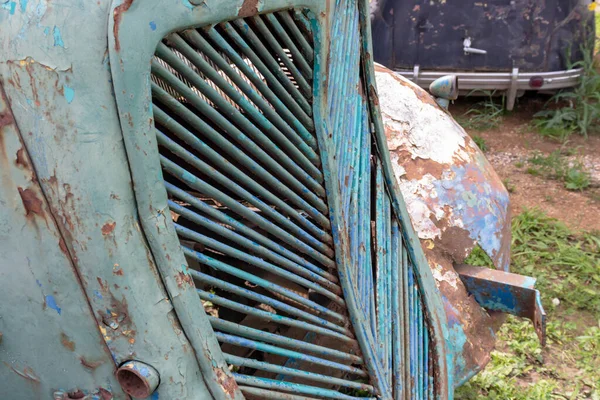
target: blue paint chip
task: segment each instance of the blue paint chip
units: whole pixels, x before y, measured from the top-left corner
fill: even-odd
[[[151,400],[159,400],[159,395],[158,391],[155,391],[151,396]]]
[[[191,9],[195,8],[194,7],[190,2],[189,0],[182,0],[183,4],[188,8]]]
[[[66,85],[63,85],[63,90],[65,99],[66,99],[69,104],[73,101],[75,93],[74,91],[75,90],[70,87]]]
[[[16,2],[12,1],[11,2],[3,4],[2,7],[4,9],[8,10],[10,15],[14,15],[15,14],[16,6]]]
[[[36,279],[36,282],[39,287],[42,287],[42,285],[40,281]]]
[[[50,33],[50,27],[45,27],[43,32],[45,37],[46,36]]]
[[[27,3],[28,5],[28,0],[20,0],[20,6],[21,12],[25,12],[26,11]]]
[[[152,31],[155,31],[157,26],[156,27],[156,23],[154,21],[150,21],[149,25]]]
[[[103,297],[101,293],[97,290],[93,292],[95,293],[94,294],[97,298],[102,299],[103,299]]]
[[[54,42],[54,46],[59,46],[64,48],[65,47],[64,44],[61,34],[60,29],[56,26],[54,26],[53,31]]]
[[[45,298],[46,304],[48,307],[54,310],[60,315],[61,313],[61,309],[57,304],[54,297],[51,295],[47,295]]]

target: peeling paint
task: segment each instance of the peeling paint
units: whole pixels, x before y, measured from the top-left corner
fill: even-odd
[[[63,90],[64,96],[68,104],[69,102],[69,104],[73,101],[75,94],[75,93],[74,89],[66,85],[63,85]]]
[[[62,38],[60,29],[56,26],[54,26],[53,31],[54,42],[54,46],[63,47],[64,49],[64,42]]]
[[[61,309],[57,304],[55,299],[54,296],[50,295],[46,295],[45,298],[45,303],[47,306],[48,307],[54,310],[60,315],[61,315]]]

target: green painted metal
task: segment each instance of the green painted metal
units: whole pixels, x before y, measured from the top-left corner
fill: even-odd
[[[112,76],[108,61],[108,31],[109,1],[75,4],[68,0],[51,2],[31,0],[18,7],[13,15],[0,6],[0,77],[34,171],[70,257],[95,319],[95,329],[83,328],[89,324],[82,320],[82,333],[87,333],[89,342],[100,331],[116,365],[134,358],[155,367],[160,372],[161,382],[158,392],[162,398],[206,398],[210,396],[190,343],[178,320],[142,231],[112,85]],[[77,388],[90,390],[91,378],[77,379],[87,368],[80,364],[80,373],[65,365],[45,373],[60,375],[60,379],[50,379],[31,397],[30,392],[16,393],[21,377],[10,368],[9,385],[0,384],[0,397],[26,400],[52,397],[51,387],[67,391]],[[1,242],[3,253],[13,259],[24,255],[41,262],[34,267],[43,271],[46,264],[60,261],[49,248],[38,256],[26,254],[29,234],[18,241],[24,244],[16,246]],[[65,287],[55,288],[56,306],[61,308],[61,319],[78,301],[66,282]],[[32,331],[29,336],[22,334],[19,340],[42,348],[35,352],[35,360],[48,362],[52,357],[45,348],[61,342],[39,340]],[[16,315],[36,313],[34,303],[9,300],[2,305]],[[104,374],[103,381],[109,380],[115,399],[125,398],[109,373]],[[22,223],[10,224],[11,235],[20,235]],[[9,349],[5,346],[16,338],[4,334],[2,351]],[[0,284],[18,287],[19,283],[12,278],[7,284],[4,278]],[[17,353],[10,360],[32,363],[23,355],[22,360]],[[13,214],[3,202],[0,215]],[[66,279],[58,269],[55,279]],[[102,365],[96,372],[106,371]],[[0,363],[4,375],[5,363]]]
[[[374,86],[366,0],[200,0],[122,1],[81,4],[66,18],[60,11],[73,3],[60,0],[51,8],[42,0],[21,3],[19,12],[0,14],[3,51],[0,60],[0,77],[22,135],[12,126],[0,132],[7,154],[16,153],[18,141],[31,156],[29,173],[14,163],[0,172],[16,182],[3,182],[0,189],[1,224],[8,242],[0,244],[0,252],[15,263],[9,271],[28,276],[0,297],[0,316],[11,314],[12,327],[2,328],[7,319],[0,317],[0,357],[6,344],[14,345],[17,317],[37,315],[57,343],[34,362],[45,369],[59,364],[77,370],[61,378],[53,370],[46,376],[24,368],[44,346],[32,347],[17,367],[0,369],[0,390],[24,390],[11,398],[46,398],[52,388],[61,396],[79,389],[95,397],[109,391],[114,398],[126,398],[112,374],[117,367],[134,359],[157,370],[161,380],[155,398],[242,399],[245,394],[268,398],[402,398],[452,398],[451,359],[447,359],[446,313],[391,169]],[[281,335],[206,314],[207,302],[290,329]],[[232,347],[262,352],[279,361],[255,360],[230,351]],[[11,297],[36,292],[36,311]],[[326,382],[367,393],[359,395],[320,386]],[[25,388],[18,380],[40,382],[39,389]],[[275,374],[276,379],[247,373],[249,369]],[[308,295],[297,294],[292,285],[306,288]],[[229,366],[246,367],[246,372],[232,372]],[[28,179],[32,192],[19,191]],[[50,218],[42,225],[37,209]],[[31,234],[44,244],[32,247]],[[372,206],[371,178],[377,188]],[[341,374],[370,381],[361,384]],[[16,225],[26,227],[14,235]],[[325,369],[307,370],[311,364]]]
[[[55,391],[62,389],[67,393],[79,390],[86,394],[99,396],[103,393],[111,393],[114,398],[125,398],[114,377],[115,365],[100,333],[92,310],[79,281],[80,277],[66,246],[35,173],[32,163],[0,84],[0,318],[0,397],[16,399],[50,398]]]

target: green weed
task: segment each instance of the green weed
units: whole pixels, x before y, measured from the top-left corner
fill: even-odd
[[[545,350],[541,348],[532,324],[511,316],[498,332],[498,350],[492,352],[490,362],[484,370],[463,386],[457,390],[455,398],[459,400],[490,399],[534,400],[541,399],[600,399],[600,328],[597,320],[600,316],[600,233],[573,233],[566,226],[536,210],[524,210],[512,222],[512,272],[536,277],[543,302],[548,313],[547,335],[549,344]],[[476,265],[491,266],[491,259],[477,246],[465,262]],[[553,300],[557,300],[558,306],[553,305]]]
[[[576,132],[586,137],[597,130],[596,126],[600,118],[600,74],[596,69],[593,52],[595,43],[593,33],[587,42],[581,48],[583,59],[574,63],[569,63],[568,69],[582,68],[583,72],[579,85],[571,89],[560,91],[552,97],[546,105],[547,109],[539,112],[534,115],[533,125],[541,135],[564,141],[572,134]],[[571,60],[570,49],[567,53],[566,59]]]
[[[484,138],[478,135],[473,135],[472,138],[475,143],[479,148],[482,152],[487,152],[488,148],[489,149],[486,142]]]
[[[591,179],[590,175],[585,169],[582,163],[578,161],[570,161],[566,158],[557,150],[546,156],[538,152],[533,155],[528,161],[530,164],[526,172],[535,176],[540,176],[551,179],[563,181],[566,189],[571,190],[583,190],[587,188],[591,185]]]
[[[497,128],[501,124],[505,109],[505,97],[502,95],[499,102],[495,91],[480,91],[474,90],[466,96],[480,95],[484,97],[483,101],[477,103],[460,117],[458,118],[459,122],[464,128],[478,130],[482,131]],[[486,151],[484,149],[480,147],[482,151]]]

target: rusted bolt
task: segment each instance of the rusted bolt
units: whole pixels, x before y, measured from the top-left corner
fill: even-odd
[[[155,391],[159,384],[159,375],[158,371],[149,365],[139,361],[127,361],[119,367],[116,373],[116,377],[124,392],[134,398],[147,398]]]
[[[2,343],[3,335],[1,331],[0,334],[0,345]]]

